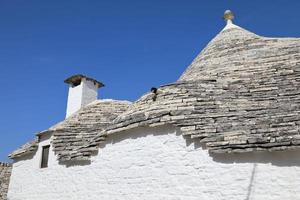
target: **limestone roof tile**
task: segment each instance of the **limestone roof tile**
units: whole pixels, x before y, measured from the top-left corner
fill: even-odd
[[[300,58],[300,38],[271,38],[260,36],[233,24],[229,23],[202,51],[176,82],[159,87],[157,90],[147,93],[131,105],[127,103],[108,105],[100,103],[85,109],[83,113],[77,115],[56,126],[48,129],[54,133],[52,143],[59,160],[88,160],[93,153],[98,151],[99,146],[109,135],[118,133],[138,127],[148,126],[152,127],[170,124],[180,129],[183,135],[199,141],[205,145],[211,153],[226,153],[234,152],[238,153],[256,151],[273,151],[300,148],[300,142]],[[109,109],[102,113],[103,106]]]
[[[72,152],[76,151],[77,148],[84,145],[89,139],[95,137],[96,134],[106,128],[118,115],[126,110],[131,103],[129,101],[125,101],[106,99],[108,100],[97,100],[88,105],[72,115],[68,118],[61,122],[36,135],[40,137],[43,135],[48,133],[52,134],[51,142],[54,151],[57,155],[60,160],[69,160]],[[37,150],[38,146],[38,138],[32,142],[28,143],[24,145],[20,148],[9,155],[9,157],[14,159],[25,155],[33,153]]]
[[[99,145],[108,135],[138,127],[147,126],[159,126],[167,124],[172,124],[181,130],[183,135],[198,140],[206,146],[211,153],[266,151],[273,151],[300,148],[300,133],[299,129],[300,119],[299,115],[300,111],[300,38],[270,38],[257,35],[235,25],[230,25],[223,29],[194,60],[177,82],[160,87],[155,94],[151,92],[147,93],[132,105],[130,109],[120,115],[115,119],[113,124],[104,131],[96,136],[86,148]]]

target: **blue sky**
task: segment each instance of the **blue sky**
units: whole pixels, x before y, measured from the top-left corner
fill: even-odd
[[[125,0],[53,0],[49,1],[33,0],[0,0],[0,84],[1,88],[0,109],[0,160],[8,161],[7,154],[33,138],[35,134],[64,119],[65,114],[68,88],[63,82],[65,78],[73,74],[82,73],[97,79],[105,83],[106,87],[99,90],[100,98],[128,99],[132,102],[152,87],[176,81],[180,75],[194,58],[205,46],[224,26],[222,15],[226,9],[231,9],[236,15],[235,23],[259,35],[279,37],[300,37],[300,0],[254,0],[250,1],[222,0]]]

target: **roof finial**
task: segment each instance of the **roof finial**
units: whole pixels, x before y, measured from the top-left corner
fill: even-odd
[[[232,11],[228,10],[226,10],[224,14],[223,18],[227,23],[228,24],[232,24],[232,20],[234,19],[234,15]]]

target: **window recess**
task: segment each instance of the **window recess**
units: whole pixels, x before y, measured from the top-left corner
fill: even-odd
[[[48,166],[49,155],[50,145],[46,145],[48,146],[43,146],[42,149],[42,153],[41,164],[41,168],[47,168]]]

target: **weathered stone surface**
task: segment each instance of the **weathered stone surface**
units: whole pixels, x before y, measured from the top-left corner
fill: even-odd
[[[52,144],[60,160],[86,160],[97,148],[107,135],[113,134],[138,127],[149,126],[153,127],[167,124],[171,124],[181,129],[183,135],[188,136],[206,144],[210,152],[215,153],[233,152],[270,151],[293,149],[300,147],[299,141],[300,85],[300,38],[270,38],[262,37],[236,26],[235,27],[224,30],[215,37],[193,62],[177,82],[159,87],[155,94],[151,92],[144,95],[131,105],[127,103],[122,105],[114,104],[107,106],[102,114],[102,103],[84,109],[82,113],[68,121],[63,122],[63,126],[48,129],[54,133]]]
[[[51,133],[53,136],[52,141],[52,145],[54,150],[58,157],[60,161],[73,160],[79,160],[87,158],[91,155],[91,150],[95,151],[97,149],[93,148],[85,149],[81,150],[82,147],[88,144],[89,139],[94,138],[99,132],[103,130],[120,114],[126,110],[131,103],[127,101],[107,100],[98,100],[80,110],[72,116],[48,129],[38,134],[38,136],[44,134]],[[9,158],[15,158],[29,154],[33,153],[37,150],[38,146],[38,137],[36,140],[27,144],[23,146],[19,149],[10,154]],[[98,137],[97,142],[100,142],[104,140],[102,137]]]
[[[8,189],[11,173],[11,168],[12,168],[10,164],[0,162],[0,200],[7,200],[7,195]]]
[[[300,97],[299,93],[300,85],[300,74],[298,69],[300,65],[300,40],[295,38],[270,38],[262,37],[238,27],[222,31],[217,37],[212,40],[193,62],[186,71],[176,83],[163,86],[158,89],[156,101],[152,101],[151,93],[146,94],[133,104],[131,108],[114,120],[114,125],[105,129],[108,134],[130,129],[133,126],[146,125],[155,126],[155,124],[172,124],[180,128],[184,135],[188,135],[205,143],[212,153],[237,152],[250,152],[256,150],[281,150],[298,148],[299,128]],[[147,119],[159,118],[153,123]],[[150,113],[156,113],[155,117]],[[161,111],[161,115],[156,114]]]
[[[92,146],[87,149],[81,149],[88,144],[89,139],[94,138],[98,133],[106,128],[117,116],[125,111],[131,103],[127,101],[107,100],[98,100],[93,103],[85,107],[74,115],[62,122],[50,128],[48,131],[53,133],[52,145],[54,150],[57,155],[59,160],[63,161],[72,160],[81,160],[89,157],[93,151],[98,149]],[[103,139],[101,136],[97,141],[102,141]]]
[[[30,142],[29,142],[24,145],[10,154],[9,157],[12,158],[16,158],[26,155],[30,154],[35,153],[38,147],[38,139],[35,140]]]

